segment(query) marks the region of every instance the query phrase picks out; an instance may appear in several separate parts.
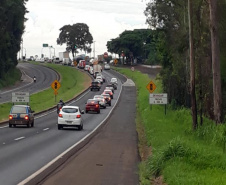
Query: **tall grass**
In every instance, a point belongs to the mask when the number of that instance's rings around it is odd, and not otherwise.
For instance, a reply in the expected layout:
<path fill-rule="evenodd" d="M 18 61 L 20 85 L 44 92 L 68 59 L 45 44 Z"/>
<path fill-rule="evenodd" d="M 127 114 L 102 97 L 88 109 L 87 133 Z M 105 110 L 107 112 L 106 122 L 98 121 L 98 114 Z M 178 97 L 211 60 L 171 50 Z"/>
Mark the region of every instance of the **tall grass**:
<path fill-rule="evenodd" d="M 140 184 L 144 185 L 151 184 L 153 178 L 163 175 L 165 183 L 171 185 L 222 185 L 226 184 L 226 159 L 225 155 L 226 131 L 226 125 L 222 125 L 216 126 L 212 121 L 205 118 L 203 126 L 198 128 L 197 131 L 192 131 L 192 122 L 190 110 L 183 108 L 176 110 L 170 109 L 171 105 L 167 105 L 167 111 L 165 116 L 164 111 L 164 105 L 154 105 L 150 106 L 148 100 L 149 93 L 146 88 L 146 86 L 150 80 L 154 81 L 157 87 L 156 91 L 153 93 L 159 93 L 162 91 L 161 84 L 161 79 L 149 79 L 147 75 L 142 74 L 138 71 L 132 72 L 129 69 L 115 68 L 120 72 L 133 79 L 136 84 L 137 90 L 137 111 L 140 116 L 139 120 L 143 126 L 147 143 L 152 149 L 152 154 L 139 165 L 140 169 Z"/>

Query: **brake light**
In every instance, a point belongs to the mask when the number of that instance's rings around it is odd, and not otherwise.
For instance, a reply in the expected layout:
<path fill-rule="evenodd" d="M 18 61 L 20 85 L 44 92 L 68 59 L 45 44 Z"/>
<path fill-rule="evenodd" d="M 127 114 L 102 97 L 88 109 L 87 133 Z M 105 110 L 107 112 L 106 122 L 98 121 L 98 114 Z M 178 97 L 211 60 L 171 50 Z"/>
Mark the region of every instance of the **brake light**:
<path fill-rule="evenodd" d="M 61 114 L 57 114 L 59 115 L 57 116 L 62 118 L 64 116 Z"/>
<path fill-rule="evenodd" d="M 77 115 L 76 118 L 81 118 L 81 115 Z"/>
<path fill-rule="evenodd" d="M 99 106 L 100 105 L 96 105 L 97 109 Z"/>
<path fill-rule="evenodd" d="M 26 120 L 30 119 L 29 118 L 27 114 L 24 118 Z"/>
<path fill-rule="evenodd" d="M 12 120 L 13 118 L 13 116 L 11 115 L 9 115 L 9 120 Z"/>

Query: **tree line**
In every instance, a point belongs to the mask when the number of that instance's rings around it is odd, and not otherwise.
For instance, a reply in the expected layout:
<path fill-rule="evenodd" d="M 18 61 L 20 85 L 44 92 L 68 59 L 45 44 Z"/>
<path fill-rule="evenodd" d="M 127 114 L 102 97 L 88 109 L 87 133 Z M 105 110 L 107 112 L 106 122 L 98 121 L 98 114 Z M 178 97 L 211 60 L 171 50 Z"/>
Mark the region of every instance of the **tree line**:
<path fill-rule="evenodd" d="M 223 0 L 214 1 L 214 0 L 205 1 L 201 0 L 182 0 L 184 1 L 168 0 L 165 1 L 158 0 L 148 3 L 145 13 L 147 17 L 147 21 L 152 27 L 160 29 L 164 31 L 162 37 L 162 44 L 158 45 L 157 50 L 159 56 L 165 55 L 165 57 L 161 57 L 159 61 L 163 66 L 161 73 L 164 91 L 169 94 L 170 102 L 173 102 L 177 105 L 184 106 L 192 108 L 193 122 L 193 128 L 196 129 L 198 125 L 197 120 L 197 115 L 200 115 L 200 125 L 202 125 L 203 115 L 204 115 L 214 120 L 218 123 L 222 122 L 225 114 L 223 111 L 226 101 L 224 96 L 221 95 L 225 93 L 225 87 L 226 73 L 224 72 L 226 59 L 225 56 L 225 52 L 219 52 L 225 50 L 226 46 L 224 41 L 226 38 L 225 34 L 226 22 L 223 17 L 225 16 L 226 2 Z"/>
<path fill-rule="evenodd" d="M 17 53 L 19 52 L 20 48 L 21 41 L 22 35 L 24 31 L 24 23 L 26 20 L 24 16 L 27 11 L 25 5 L 27 1 L 28 0 L 1 0 L 0 7 L 0 36 L 1 34 L 0 41 L 0 79 L 3 79 L 5 74 L 11 69 L 14 68 L 17 64 Z"/>

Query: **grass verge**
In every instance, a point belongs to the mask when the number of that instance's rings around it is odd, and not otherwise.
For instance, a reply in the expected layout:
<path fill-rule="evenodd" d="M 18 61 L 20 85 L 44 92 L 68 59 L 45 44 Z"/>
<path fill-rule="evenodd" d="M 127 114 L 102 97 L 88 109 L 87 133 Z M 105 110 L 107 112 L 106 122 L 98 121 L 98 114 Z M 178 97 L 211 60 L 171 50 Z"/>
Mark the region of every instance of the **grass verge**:
<path fill-rule="evenodd" d="M 61 76 L 61 87 L 58 91 L 58 95 L 56 97 L 56 103 L 55 101 L 55 97 L 53 89 L 50 86 L 50 88 L 30 96 L 30 102 L 29 104 L 36 113 L 49 108 L 55 106 L 57 102 L 61 99 L 65 101 L 69 100 L 77 95 L 89 86 L 91 80 L 89 76 L 86 74 L 79 71 L 74 68 L 66 66 L 51 64 L 44 64 L 48 67 L 52 68 L 58 72 Z M 7 120 L 8 118 L 9 111 L 12 105 L 12 103 L 7 103 L 5 104 L 1 104 L 0 107 L 0 121 Z"/>
<path fill-rule="evenodd" d="M 192 123 L 190 110 L 183 108 L 176 110 L 172 110 L 168 104 L 167 108 L 167 112 L 165 116 L 163 105 L 153 105 L 150 107 L 148 99 L 149 97 L 149 93 L 146 88 L 146 86 L 150 80 L 154 81 L 157 87 L 154 93 L 161 93 L 161 79 L 151 79 L 147 75 L 143 74 L 138 71 L 133 72 L 129 69 L 120 68 L 116 68 L 117 71 L 124 74 L 128 77 L 133 79 L 136 84 L 137 90 L 137 117 L 136 121 L 139 138 L 139 149 L 141 157 L 143 160 L 139 166 L 140 185 L 156 184 L 153 179 L 163 176 L 163 180 L 166 184 L 171 185 L 222 185 L 226 184 L 226 160 L 225 155 L 226 133 L 226 128 L 225 124 L 217 126 L 211 121 L 207 119 L 204 120 L 204 125 L 195 131 L 192 131 Z M 146 147 L 150 150 L 151 146 L 151 150 L 146 157 L 142 157 Z"/>

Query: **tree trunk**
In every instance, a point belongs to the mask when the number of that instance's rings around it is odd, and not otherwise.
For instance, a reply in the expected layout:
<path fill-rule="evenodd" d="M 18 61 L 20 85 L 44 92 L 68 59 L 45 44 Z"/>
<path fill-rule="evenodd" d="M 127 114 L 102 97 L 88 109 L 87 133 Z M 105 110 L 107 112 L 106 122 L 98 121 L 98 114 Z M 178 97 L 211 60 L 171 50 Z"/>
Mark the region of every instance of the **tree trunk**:
<path fill-rule="evenodd" d="M 217 1 L 215 0 L 209 0 L 210 18 L 210 24 L 211 38 L 212 56 L 212 60 L 213 80 L 213 85 L 214 105 L 214 116 L 216 124 L 218 124 L 222 122 L 222 97 L 221 82 L 220 63 L 220 51 L 218 34 L 217 19 Z"/>
<path fill-rule="evenodd" d="M 196 101 L 195 84 L 195 71 L 194 54 L 193 37 L 193 19 L 192 4 L 192 0 L 188 0 L 188 8 L 189 26 L 189 36 L 190 54 L 190 84 L 191 102 L 192 119 L 193 121 L 193 130 L 196 130 L 197 128 L 197 108 Z"/>

